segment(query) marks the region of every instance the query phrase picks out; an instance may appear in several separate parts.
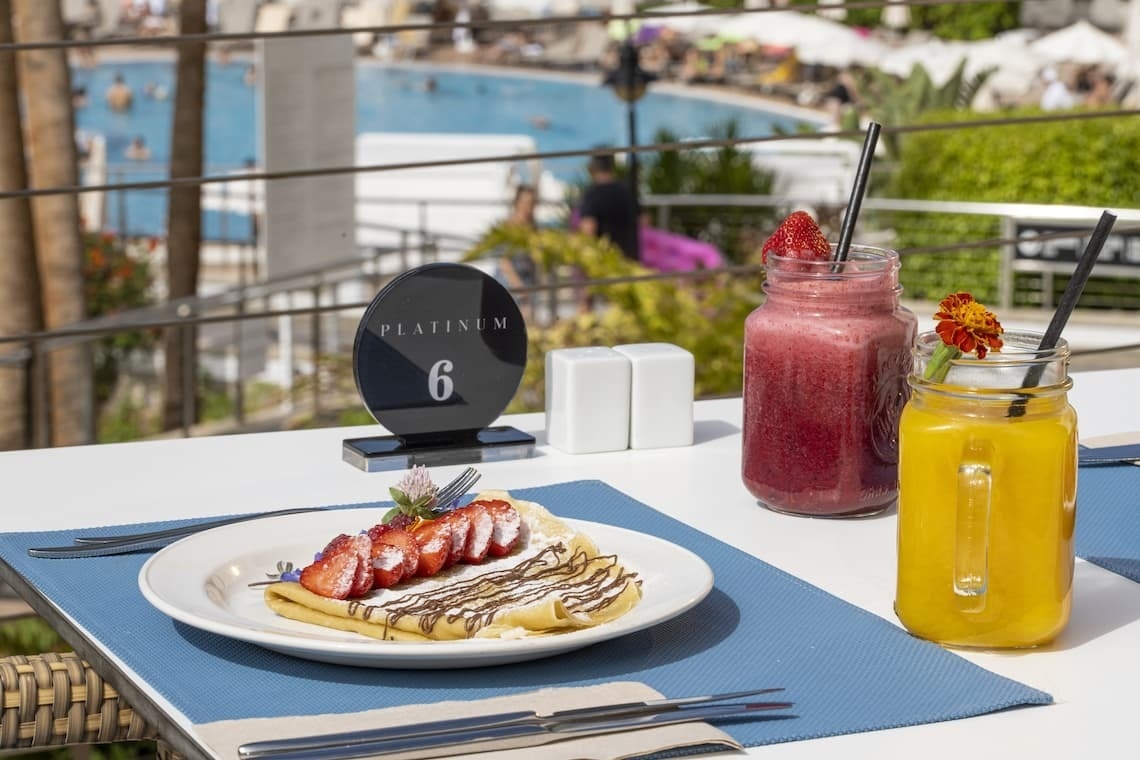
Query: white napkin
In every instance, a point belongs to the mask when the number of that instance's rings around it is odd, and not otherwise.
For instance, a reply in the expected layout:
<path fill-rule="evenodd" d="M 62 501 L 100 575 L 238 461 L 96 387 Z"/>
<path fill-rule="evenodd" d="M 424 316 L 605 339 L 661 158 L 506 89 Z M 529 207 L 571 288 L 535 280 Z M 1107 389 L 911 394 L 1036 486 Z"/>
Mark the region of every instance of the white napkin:
<path fill-rule="evenodd" d="M 238 746 L 247 742 L 359 730 L 374 727 L 403 724 L 520 710 L 532 710 L 541 713 L 599 705 L 662 698 L 661 694 L 640 682 L 615 682 L 596 686 L 554 688 L 476 701 L 453 701 L 424 705 L 411 705 L 356 713 L 217 721 L 196 726 L 196 730 L 213 754 L 225 758 L 236 758 Z M 674 749 L 712 746 L 726 750 L 738 750 L 742 747 L 725 733 L 702 721 L 647 728 L 622 733 L 560 741 L 543 746 L 500 751 L 448 755 L 453 760 L 521 760 L 535 757 L 538 751 L 544 760 L 569 760 L 583 758 L 598 760 L 618 760 Z M 417 753 L 403 753 L 391 757 L 408 760 L 418 757 Z"/>
<path fill-rule="evenodd" d="M 1080 443 L 1093 449 L 1105 447 L 1128 445 L 1140 443 L 1140 431 L 1129 432 L 1089 438 L 1080 440 Z M 1136 462 L 1135 465 L 1140 467 L 1140 462 Z"/>

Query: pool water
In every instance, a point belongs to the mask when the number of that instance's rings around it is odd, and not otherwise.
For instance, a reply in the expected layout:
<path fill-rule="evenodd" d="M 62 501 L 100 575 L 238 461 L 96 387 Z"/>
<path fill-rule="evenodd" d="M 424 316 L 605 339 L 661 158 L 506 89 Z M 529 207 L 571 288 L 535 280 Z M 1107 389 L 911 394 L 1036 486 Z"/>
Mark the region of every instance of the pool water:
<path fill-rule="evenodd" d="M 604 145 L 624 145 L 627 138 L 627 108 L 602 84 L 541 76 L 532 77 L 418 66 L 388 66 L 364 62 L 356 66 L 357 131 L 532 135 L 540 151 L 581 150 Z M 105 63 L 94 68 L 78 68 L 73 71 L 73 86 L 87 88 L 87 105 L 76 111 L 77 128 L 106 137 L 110 182 L 163 178 L 170 150 L 171 115 L 175 78 L 173 61 L 141 60 Z M 206 100 L 205 153 L 208 174 L 226 172 L 257 160 L 256 90 L 245 82 L 246 62 L 208 63 Z M 742 137 L 770 135 L 776 126 L 793 131 L 798 120 L 754 108 L 713 100 L 656 92 L 652 89 L 637 106 L 639 142 L 651 141 L 662 128 L 684 140 L 706 136 L 717 126 L 734 119 Z M 165 226 L 165 191 L 132 191 L 123 198 L 108 198 L 107 226 L 131 235 L 161 234 Z M 207 213 L 205 235 L 209 239 L 245 239 L 250 223 L 242 217 Z M 104 103 L 103 94 L 118 72 L 135 92 L 134 107 L 127 113 L 112 112 Z M 573 180 L 583 173 L 583 158 L 549 160 L 544 166 L 562 181 Z M 135 136 L 143 136 L 152 154 L 149 164 L 124 160 L 125 148 Z M 143 95 L 147 83 L 166 91 L 166 100 Z M 425 91 L 424 83 L 430 77 L 436 81 L 435 91 Z"/>

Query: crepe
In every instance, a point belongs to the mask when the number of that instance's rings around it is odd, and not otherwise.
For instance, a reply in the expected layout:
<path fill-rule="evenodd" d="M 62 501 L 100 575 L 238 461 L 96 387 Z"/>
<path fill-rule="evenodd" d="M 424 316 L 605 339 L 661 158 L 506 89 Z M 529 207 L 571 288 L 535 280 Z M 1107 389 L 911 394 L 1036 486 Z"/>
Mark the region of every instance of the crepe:
<path fill-rule="evenodd" d="M 295 582 L 275 583 L 265 589 L 265 601 L 274 612 L 287 618 L 393 641 L 420 641 L 477 638 L 520 638 L 594 626 L 619 617 L 637 604 L 641 597 L 640 582 L 614 555 L 602 555 L 589 537 L 570 527 L 537 503 L 517 500 L 501 490 L 480 493 L 477 499 L 502 499 L 515 506 L 523 520 L 517 548 L 509 555 L 476 565 L 456 565 L 430 578 L 417 578 L 393 588 L 378 591 L 363 599 L 337 600 L 314 594 Z"/>

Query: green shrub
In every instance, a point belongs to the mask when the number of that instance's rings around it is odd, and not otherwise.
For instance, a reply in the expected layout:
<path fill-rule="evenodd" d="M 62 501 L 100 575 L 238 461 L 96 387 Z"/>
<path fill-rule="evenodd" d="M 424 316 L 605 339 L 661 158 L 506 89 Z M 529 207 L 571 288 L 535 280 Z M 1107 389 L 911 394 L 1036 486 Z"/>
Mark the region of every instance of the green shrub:
<path fill-rule="evenodd" d="M 697 280 L 662 279 L 595 286 L 591 289 L 592 307 L 544 326 L 529 326 L 528 360 L 523 380 L 507 412 L 538 411 L 544 407 L 544 364 L 546 352 L 555 348 L 647 342 L 667 342 L 677 344 L 694 354 L 696 367 L 696 393 L 698 397 L 740 392 L 744 319 L 760 302 L 760 277 L 731 276 L 722 272 Z M 646 269 L 624 257 L 611 243 L 582 234 L 553 229 L 533 229 L 503 224 L 491 230 L 468 256 L 467 260 L 525 252 L 532 257 L 540 273 L 557 273 L 563 279 L 576 276 L 589 280 L 648 274 Z"/>
<path fill-rule="evenodd" d="M 686 150 L 665 150 L 641 156 L 639 166 L 639 186 L 642 195 L 770 195 L 775 181 L 775 173 L 756 165 L 749 150 L 730 144 L 718 148 Z M 751 256 L 766 233 L 774 224 L 775 211 L 763 208 L 740 208 L 722 205 L 682 206 L 669 208 L 667 229 L 672 232 L 707 242 L 718 248 L 730 262 L 739 263 Z M 741 137 L 738 121 L 730 120 L 705 128 L 709 138 L 729 140 Z M 584 171 L 567 189 L 567 206 L 576 207 L 590 179 Z M 666 128 L 654 134 L 654 144 L 673 144 L 681 142 L 680 136 Z M 620 163 L 616 172 L 619 179 L 627 178 L 628 165 Z M 651 224 L 656 224 L 653 208 L 643 207 Z"/>
<path fill-rule="evenodd" d="M 1067 204 L 1100 207 L 1132 207 L 1140 194 L 1140 122 L 1126 118 L 1096 118 L 1086 120 L 947 129 L 908 134 L 902 144 L 900 160 L 892 191 L 895 198 L 980 202 Z M 937 300 L 951 290 L 966 289 L 984 302 L 996 302 L 1000 251 L 997 247 L 982 250 L 905 255 L 901 276 L 909 297 Z M 956 214 L 897 213 L 887 220 L 897 232 L 899 249 L 973 242 L 999 238 L 1002 234 L 999 218 Z M 981 115 L 967 111 L 943 111 L 927 114 L 920 120 L 929 123 L 966 121 Z M 1035 108 L 1007 113 L 1009 118 L 1040 114 Z"/>
<path fill-rule="evenodd" d="M 70 651 L 70 648 L 46 622 L 37 617 L 27 617 L 0 623 L 0 656 L 19 655 L 31 655 L 46 652 L 59 652 Z"/>
<path fill-rule="evenodd" d="M 933 5 L 910 5 L 910 28 L 927 30 L 944 39 L 976 40 L 992 37 L 998 33 L 1018 26 L 1020 1 L 969 3 L 963 3 L 959 1 Z M 847 6 L 843 23 L 856 27 L 877 27 L 882 23 L 883 8 L 850 7 L 853 0 L 841 0 L 837 5 Z M 791 0 L 791 6 L 811 6 L 804 11 L 809 12 L 818 6 L 818 0 Z"/>
<path fill-rule="evenodd" d="M 152 277 L 150 256 L 156 245 L 155 240 L 125 242 L 111 233 L 90 233 L 85 238 L 84 280 L 86 313 L 88 317 L 106 316 L 148 305 L 153 300 L 151 293 Z M 132 352 L 149 348 L 153 342 L 152 333 L 140 332 L 120 332 L 98 339 L 95 344 L 94 371 L 96 398 L 101 406 L 111 398 L 120 375 L 120 369 Z"/>
<path fill-rule="evenodd" d="M 854 8 L 848 7 L 843 21 L 847 26 L 876 28 L 881 24 L 882 16 L 882 8 Z M 809 6 L 813 9 L 818 6 L 818 0 L 792 0 L 791 6 Z M 845 0 L 839 5 L 848 5 Z"/>
<path fill-rule="evenodd" d="M 730 144 L 718 148 L 706 150 L 664 150 L 647 157 L 641 179 L 646 192 L 656 195 L 770 195 L 775 181 L 774 173 L 757 166 L 748 150 Z M 712 243 L 733 263 L 743 263 L 756 249 L 758 240 L 763 241 L 761 231 L 773 227 L 774 210 L 761 208 L 738 208 L 720 205 L 704 206 L 678 206 L 669 210 L 669 231 Z M 741 137 L 739 126 L 734 120 L 712 127 L 707 131 L 713 139 L 735 139 Z M 680 137 L 663 128 L 654 135 L 654 143 L 679 143 Z"/>
<path fill-rule="evenodd" d="M 911 28 L 928 30 L 942 39 L 971 40 L 985 39 L 1018 26 L 1020 2 L 990 2 L 986 3 L 949 3 L 923 6 L 914 4 L 910 8 Z"/>

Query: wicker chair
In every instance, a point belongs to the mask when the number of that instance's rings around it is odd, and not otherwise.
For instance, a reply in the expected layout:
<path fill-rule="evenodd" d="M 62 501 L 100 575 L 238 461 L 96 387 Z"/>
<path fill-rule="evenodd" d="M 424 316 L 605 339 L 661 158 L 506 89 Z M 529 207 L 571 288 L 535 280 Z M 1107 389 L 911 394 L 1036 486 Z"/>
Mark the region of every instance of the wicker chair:
<path fill-rule="evenodd" d="M 32 656 L 13 655 L 0 660 L 0 754 L 15 754 L 12 750 L 37 751 L 56 747 L 126 741 L 157 740 L 157 757 L 169 760 L 182 757 L 161 740 L 153 729 L 84 661 L 74 653 L 46 653 Z"/>

